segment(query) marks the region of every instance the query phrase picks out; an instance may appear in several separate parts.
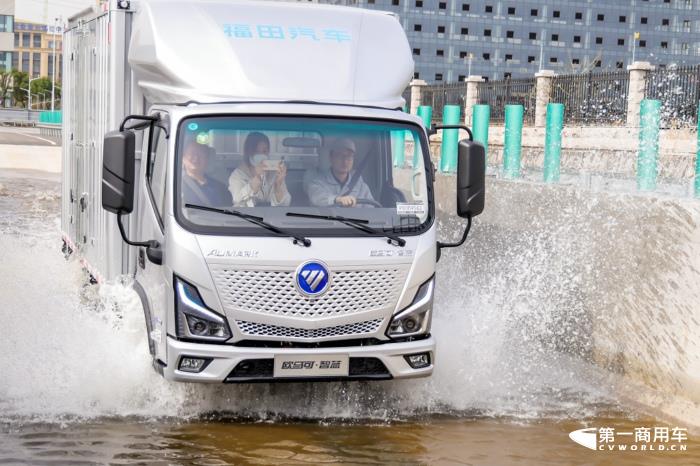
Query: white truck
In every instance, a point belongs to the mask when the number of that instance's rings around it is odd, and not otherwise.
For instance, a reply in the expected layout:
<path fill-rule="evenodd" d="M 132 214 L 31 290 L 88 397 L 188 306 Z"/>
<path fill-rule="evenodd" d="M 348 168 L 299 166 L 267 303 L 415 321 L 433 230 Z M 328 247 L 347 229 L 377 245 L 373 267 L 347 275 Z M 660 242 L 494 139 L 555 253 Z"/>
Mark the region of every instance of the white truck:
<path fill-rule="evenodd" d="M 470 139 L 459 142 L 456 213 L 468 221 L 460 243 L 438 243 L 429 132 L 417 117 L 402 111 L 402 94 L 413 74 L 412 52 L 398 19 L 393 14 L 352 8 L 295 3 L 222 0 L 113 0 L 71 18 L 65 33 L 63 183 L 62 225 L 65 253 L 77 255 L 95 283 L 128 274 L 141 298 L 154 368 L 169 380 L 192 382 L 239 382 L 309 380 L 374 380 L 428 376 L 433 371 L 435 342 L 430 333 L 436 264 L 441 248 L 463 244 L 473 217 L 484 207 L 484 148 Z"/>

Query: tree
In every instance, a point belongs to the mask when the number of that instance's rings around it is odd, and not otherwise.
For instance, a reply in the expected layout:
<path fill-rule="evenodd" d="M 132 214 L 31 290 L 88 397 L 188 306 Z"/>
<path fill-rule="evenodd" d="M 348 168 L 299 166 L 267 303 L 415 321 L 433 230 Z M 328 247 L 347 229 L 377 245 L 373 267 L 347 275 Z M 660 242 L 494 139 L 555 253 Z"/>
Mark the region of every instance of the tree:
<path fill-rule="evenodd" d="M 47 109 L 51 109 L 51 97 L 52 81 L 47 77 L 31 80 L 32 103 L 31 110 Z M 28 97 L 26 89 L 28 88 L 30 79 L 28 73 L 14 70 L 10 79 L 11 83 L 8 87 L 9 94 L 13 97 L 16 106 L 27 108 L 28 104 Z M 61 88 L 57 82 L 55 89 L 56 108 L 60 108 Z M 2 81 L 0 77 L 0 96 L 2 92 Z"/>
<path fill-rule="evenodd" d="M 31 85 L 31 93 L 36 95 L 32 97 L 32 109 L 50 108 L 50 95 L 52 84 L 51 80 L 46 77 L 42 77 L 33 81 Z M 43 107 L 40 106 L 40 102 L 43 103 Z M 48 101 L 48 107 L 46 104 Z"/>
<path fill-rule="evenodd" d="M 27 95 L 26 91 L 21 89 L 26 89 L 29 84 L 29 77 L 28 73 L 16 70 L 12 71 L 13 77 L 12 95 L 17 106 L 23 107 L 27 107 Z"/>
<path fill-rule="evenodd" d="M 9 70 L 7 71 L 0 71 L 0 106 L 5 107 L 7 97 L 10 97 L 10 91 L 12 84 L 13 71 Z"/>

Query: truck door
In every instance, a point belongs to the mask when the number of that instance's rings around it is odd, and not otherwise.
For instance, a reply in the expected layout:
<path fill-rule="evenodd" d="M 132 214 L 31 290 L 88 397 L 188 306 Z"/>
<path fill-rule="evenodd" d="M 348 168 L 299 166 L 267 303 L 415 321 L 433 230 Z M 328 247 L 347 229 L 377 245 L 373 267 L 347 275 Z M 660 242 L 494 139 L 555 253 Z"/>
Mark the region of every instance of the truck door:
<path fill-rule="evenodd" d="M 146 132 L 144 136 L 142 166 L 140 176 L 140 186 L 138 202 L 139 221 L 136 229 L 138 238 L 145 241 L 156 240 L 161 244 L 161 249 L 165 250 L 164 217 L 167 205 L 168 149 L 167 132 L 161 128 L 154 126 L 150 133 Z M 165 349 L 166 331 L 166 316 L 171 295 L 169 287 L 170 281 L 164 266 L 151 262 L 147 257 L 146 248 L 140 247 L 137 254 L 137 264 L 136 281 L 143 294 L 142 299 L 146 304 L 146 318 L 149 337 L 149 349 L 156 359 L 166 361 Z"/>
<path fill-rule="evenodd" d="M 74 49 L 71 54 L 70 63 L 73 80 L 73 87 L 71 91 L 75 97 L 71 99 L 73 107 L 71 109 L 71 134 L 66 136 L 70 138 L 71 166 L 70 186 L 71 204 L 71 218 L 74 224 L 71 232 L 77 247 L 81 248 L 87 243 L 86 221 L 85 217 L 87 208 L 87 173 L 85 169 L 86 157 L 88 143 L 87 139 L 88 109 L 85 97 L 88 91 L 87 66 L 89 54 L 89 40 L 87 30 L 87 25 L 82 25 L 73 34 Z"/>

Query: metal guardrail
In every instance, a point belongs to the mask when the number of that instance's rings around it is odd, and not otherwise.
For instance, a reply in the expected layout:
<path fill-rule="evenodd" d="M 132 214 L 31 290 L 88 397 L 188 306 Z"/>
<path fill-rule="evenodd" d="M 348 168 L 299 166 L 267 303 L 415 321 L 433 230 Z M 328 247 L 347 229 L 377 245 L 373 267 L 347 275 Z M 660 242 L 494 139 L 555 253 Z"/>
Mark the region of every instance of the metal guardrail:
<path fill-rule="evenodd" d="M 41 111 L 34 110 L 28 111 L 27 109 L 11 108 L 0 108 L 0 122 L 7 121 L 23 121 L 27 122 L 31 121 L 38 122 L 40 115 Z"/>
<path fill-rule="evenodd" d="M 60 140 L 62 137 L 62 125 L 58 124 L 40 124 L 36 126 L 39 129 L 40 135 L 45 136 L 56 138 Z"/>
<path fill-rule="evenodd" d="M 698 103 L 700 99 L 700 65 L 683 66 L 664 68 L 658 68 L 647 75 L 645 90 L 645 98 L 661 101 L 661 126 L 668 128 L 695 127 L 698 111 Z"/>
<path fill-rule="evenodd" d="M 554 77 L 550 101 L 565 104 L 565 120 L 566 124 L 599 125 L 603 124 L 614 125 L 624 125 L 626 120 L 627 105 L 629 82 L 629 73 L 625 71 L 616 71 L 612 72 L 590 73 L 575 75 L 563 75 Z"/>
<path fill-rule="evenodd" d="M 2 126 L 25 127 L 32 127 L 36 126 L 36 122 L 34 121 L 22 120 L 4 120 L 0 119 L 0 125 Z"/>
<path fill-rule="evenodd" d="M 524 109 L 524 122 L 527 124 L 534 124 L 535 118 L 536 94 L 536 78 L 528 78 L 526 79 L 508 79 L 497 81 L 491 81 L 479 83 L 477 89 L 477 99 L 480 104 L 488 104 L 491 108 L 491 121 L 499 123 L 504 122 L 505 116 L 505 105 L 518 104 L 523 105 Z"/>

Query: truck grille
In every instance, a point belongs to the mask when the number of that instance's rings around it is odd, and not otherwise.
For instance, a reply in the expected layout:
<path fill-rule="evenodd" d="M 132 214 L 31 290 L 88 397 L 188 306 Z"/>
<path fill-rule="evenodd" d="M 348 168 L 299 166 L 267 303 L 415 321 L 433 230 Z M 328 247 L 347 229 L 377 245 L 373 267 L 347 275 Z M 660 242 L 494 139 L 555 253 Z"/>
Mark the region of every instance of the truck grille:
<path fill-rule="evenodd" d="M 243 270 L 224 265 L 213 264 L 212 272 L 224 309 L 228 312 L 234 312 L 238 310 L 268 315 L 277 315 L 311 319 L 352 314 L 389 308 L 395 306 L 404 283 L 407 269 L 398 266 L 390 269 L 358 270 L 332 270 L 331 275 L 331 284 L 328 292 L 322 296 L 313 298 L 301 295 L 296 288 L 294 271 Z"/>
<path fill-rule="evenodd" d="M 383 319 L 376 319 L 367 321 L 329 327 L 314 329 L 307 329 L 270 325 L 237 320 L 236 323 L 243 334 L 247 336 L 254 336 L 258 337 L 263 336 L 292 338 L 307 339 L 326 338 L 331 337 L 368 334 L 376 332 L 381 326 Z"/>

